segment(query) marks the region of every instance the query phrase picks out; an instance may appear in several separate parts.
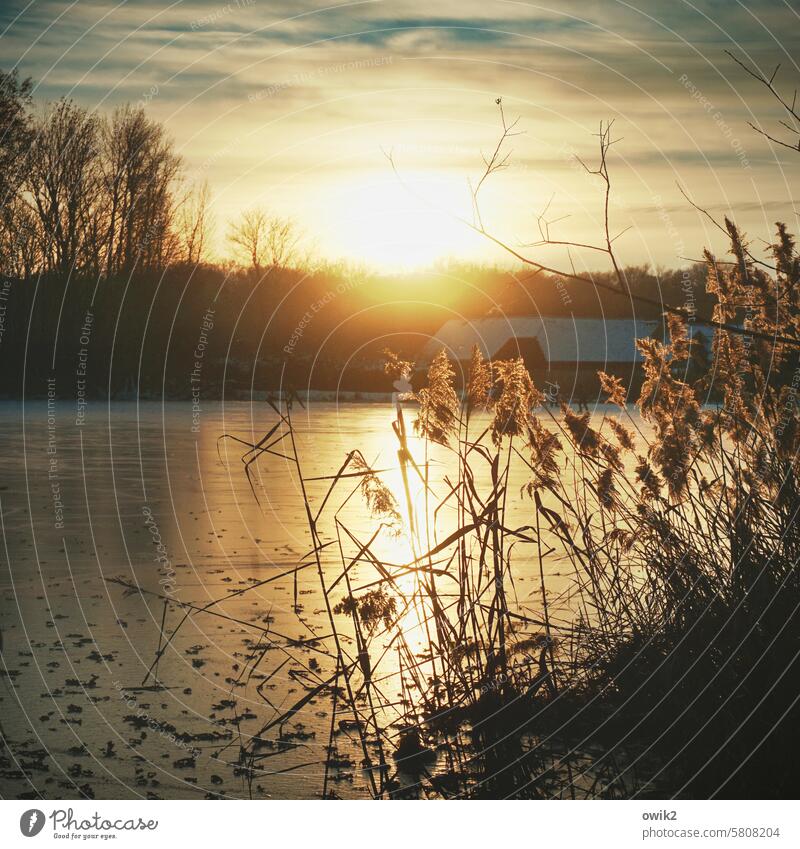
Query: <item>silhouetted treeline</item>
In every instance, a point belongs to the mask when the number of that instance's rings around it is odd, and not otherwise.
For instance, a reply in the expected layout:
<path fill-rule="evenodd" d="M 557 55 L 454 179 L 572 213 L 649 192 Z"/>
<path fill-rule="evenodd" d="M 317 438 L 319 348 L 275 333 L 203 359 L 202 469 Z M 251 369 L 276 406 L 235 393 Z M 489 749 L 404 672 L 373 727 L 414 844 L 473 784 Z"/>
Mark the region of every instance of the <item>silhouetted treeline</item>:
<path fill-rule="evenodd" d="M 247 211 L 229 227 L 228 242 L 247 267 L 208 262 L 210 220 L 208 187 L 187 188 L 180 160 L 164 127 L 137 108 L 124 106 L 105 116 L 91 113 L 69 99 L 34 108 L 31 82 L 0 71 L 0 346 L 4 367 L 0 375 L 0 393 L 7 397 L 46 395 L 50 378 L 59 397 L 191 397 L 275 389 L 287 384 L 358 391 L 389 391 L 379 354 L 387 345 L 411 359 L 444 322 L 457 317 L 476 318 L 497 313 L 658 318 L 661 310 L 632 304 L 629 297 L 583 283 L 493 268 L 447 264 L 429 272 L 390 278 L 340 265 L 298 268 L 298 233 L 289 220 L 257 209 Z M 626 270 L 632 292 L 709 313 L 700 267 L 654 275 L 641 267 Z"/>
<path fill-rule="evenodd" d="M 634 266 L 623 269 L 632 297 L 643 296 L 656 302 L 652 305 L 635 302 L 625 293 L 616 294 L 584 282 L 540 275 L 533 277 L 523 272 L 517 278 L 520 282 L 509 280 L 502 301 L 505 311 L 514 314 L 571 315 L 578 317 L 621 318 L 635 316 L 647 319 L 662 318 L 662 303 L 684 308 L 691 314 L 710 316 L 714 306 L 714 298 L 705 291 L 706 266 L 700 262 L 684 269 L 670 269 L 654 272 L 645 266 Z M 615 274 L 608 272 L 596 272 L 589 275 L 595 283 L 619 288 Z"/>
<path fill-rule="evenodd" d="M 45 395 L 48 378 L 55 377 L 58 397 L 72 398 L 81 386 L 87 397 L 148 397 L 189 398 L 195 389 L 207 398 L 289 385 L 368 392 L 392 390 L 382 370 L 382 350 L 388 346 L 412 359 L 443 323 L 455 317 L 479 318 L 489 314 L 565 314 L 622 317 L 634 314 L 628 301 L 611 293 L 578 287 L 569 290 L 572 303 L 562 304 L 558 282 L 540 277 L 523 284 L 511 272 L 472 268 L 390 278 L 333 266 L 311 271 L 281 268 L 255 275 L 251 270 L 176 263 L 157 273 L 141 271 L 131 277 L 113 276 L 97 280 L 48 274 L 27 279 L 9 278 L 0 281 L 0 350 L 4 367 L 0 373 L 0 394 L 10 397 Z M 644 274 L 637 285 L 656 291 L 660 281 Z M 635 315 L 657 319 L 658 309 L 647 316 L 637 307 Z M 679 287 L 680 273 L 671 274 Z"/>

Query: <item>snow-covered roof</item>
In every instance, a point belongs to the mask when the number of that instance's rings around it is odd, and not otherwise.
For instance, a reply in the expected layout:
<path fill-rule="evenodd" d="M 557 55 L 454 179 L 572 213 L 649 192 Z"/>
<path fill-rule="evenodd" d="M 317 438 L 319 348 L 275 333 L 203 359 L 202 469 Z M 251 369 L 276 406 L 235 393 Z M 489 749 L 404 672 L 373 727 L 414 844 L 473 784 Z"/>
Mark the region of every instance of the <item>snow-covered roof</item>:
<path fill-rule="evenodd" d="M 424 362 L 429 360 L 444 347 L 452 359 L 467 360 L 471 355 L 473 346 L 477 345 L 487 359 L 493 358 L 509 339 L 517 340 L 536 338 L 548 363 L 571 362 L 600 364 L 604 363 L 641 361 L 641 356 L 635 344 L 637 339 L 652 336 L 660 322 L 629 319 L 604 319 L 521 316 L 516 317 L 491 317 L 472 321 L 450 320 L 426 343 L 419 359 Z"/>

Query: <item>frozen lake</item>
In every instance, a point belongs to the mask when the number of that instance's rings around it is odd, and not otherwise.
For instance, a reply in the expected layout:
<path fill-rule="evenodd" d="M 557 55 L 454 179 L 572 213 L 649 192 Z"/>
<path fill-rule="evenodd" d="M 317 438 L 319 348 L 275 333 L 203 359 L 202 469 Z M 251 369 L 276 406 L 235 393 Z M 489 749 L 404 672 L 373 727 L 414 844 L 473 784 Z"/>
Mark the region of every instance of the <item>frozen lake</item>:
<path fill-rule="evenodd" d="M 300 614 L 294 611 L 291 576 L 227 599 L 232 592 L 296 566 L 311 547 L 297 484 L 285 461 L 272 457 L 259 461 L 258 505 L 244 475 L 238 444 L 217 441 L 223 432 L 256 441 L 277 419 L 266 403 L 203 403 L 200 412 L 189 403 L 91 403 L 79 410 L 74 403 L 0 403 L 0 427 L 5 453 L 0 488 L 2 527 L 2 678 L 0 720 L 7 745 L 0 762 L 0 795 L 72 798 L 85 794 L 100 798 L 246 796 L 248 791 L 237 764 L 239 736 L 254 732 L 271 712 L 250 681 L 239 678 L 253 654 L 263 624 L 292 639 L 311 638 L 327 625 L 314 569 L 299 573 Z M 392 405 L 314 403 L 307 411 L 295 410 L 306 477 L 335 473 L 349 449 L 359 447 L 377 469 L 395 463 Z M 304 717 L 253 784 L 257 795 L 287 798 L 313 797 L 320 793 L 329 720 L 327 700 Z M 162 618 L 168 633 L 181 615 L 154 595 L 128 592 L 106 579 L 117 578 L 198 606 L 222 598 L 220 609 L 237 622 L 208 615 L 190 619 L 160 658 L 157 690 L 148 674 L 160 641 Z M 302 685 L 289 663 L 272 674 L 285 657 L 265 660 L 260 678 L 276 711 L 298 700 Z M 367 782 L 359 770 L 355 739 L 344 730 L 336 747 L 353 754 L 354 768 L 337 772 L 335 791 L 343 796 L 366 795 Z M 520 606 L 537 609 L 538 571 L 520 571 Z M 348 521 L 368 528 L 370 520 L 356 501 L 348 509 Z M 556 561 L 548 566 L 548 582 L 563 587 L 565 581 Z M 508 492 L 519 494 L 526 470 L 516 467 Z M 520 498 L 513 507 L 522 521 L 530 511 L 530 502 Z M 398 486 L 390 470 L 386 483 Z"/>

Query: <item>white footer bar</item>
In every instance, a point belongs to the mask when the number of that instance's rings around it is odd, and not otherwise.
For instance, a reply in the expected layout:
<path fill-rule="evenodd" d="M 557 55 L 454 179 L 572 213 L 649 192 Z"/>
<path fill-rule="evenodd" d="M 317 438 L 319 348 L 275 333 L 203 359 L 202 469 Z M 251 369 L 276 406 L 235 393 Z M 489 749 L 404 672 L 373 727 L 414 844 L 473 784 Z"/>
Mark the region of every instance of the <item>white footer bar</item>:
<path fill-rule="evenodd" d="M 0 846 L 29 847 L 53 842 L 177 848 L 214 846 L 229 849 L 252 846 L 290 849 L 298 841 L 305 845 L 318 840 L 321 849 L 389 849 L 473 847 L 538 847 L 550 845 L 558 849 L 649 846 L 768 847 L 800 847 L 800 805 L 789 801 L 683 801 L 679 802 L 599 801 L 324 802 L 282 801 L 116 801 L 28 802 L 0 801 Z"/>

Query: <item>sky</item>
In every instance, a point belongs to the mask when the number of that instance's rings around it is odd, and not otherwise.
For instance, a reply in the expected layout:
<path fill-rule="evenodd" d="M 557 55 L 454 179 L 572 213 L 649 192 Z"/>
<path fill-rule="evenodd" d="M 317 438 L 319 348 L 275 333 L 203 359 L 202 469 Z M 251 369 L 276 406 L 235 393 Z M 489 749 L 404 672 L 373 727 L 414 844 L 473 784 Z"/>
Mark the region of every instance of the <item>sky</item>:
<path fill-rule="evenodd" d="M 500 135 L 499 97 L 508 121 L 519 119 L 508 166 L 481 188 L 481 215 L 487 230 L 522 253 L 555 265 L 568 261 L 564 248 L 534 246 L 544 219 L 552 239 L 596 244 L 603 236 L 603 185 L 575 162 L 578 155 L 591 165 L 596 160 L 599 122 L 613 120 L 611 231 L 624 233 L 614 245 L 622 263 L 674 267 L 701 256 L 704 245 L 722 252 L 725 240 L 682 197 L 679 184 L 718 220 L 730 213 L 756 246 L 771 237 L 777 219 L 798 230 L 800 156 L 772 145 L 748 126 L 748 121 L 776 130 L 777 108 L 725 53 L 727 49 L 769 74 L 781 62 L 777 81 L 790 92 L 800 83 L 800 4 L 786 0 L 620 2 L 616 0 L 534 3 L 511 0 L 366 0 L 335 4 L 258 0 L 157 3 L 35 0 L 6 0 L 0 7 L 0 67 L 34 78 L 38 101 L 68 96 L 90 109 L 106 112 L 129 100 L 166 125 L 184 159 L 188 183 L 209 182 L 217 228 L 215 249 L 224 254 L 226 222 L 245 208 L 259 206 L 295 218 L 315 253 L 395 270 L 447 259 L 503 263 L 508 255 L 457 219 L 471 216 L 470 190 Z M 572 251 L 575 266 L 603 268 L 602 255 L 591 251 Z"/>

